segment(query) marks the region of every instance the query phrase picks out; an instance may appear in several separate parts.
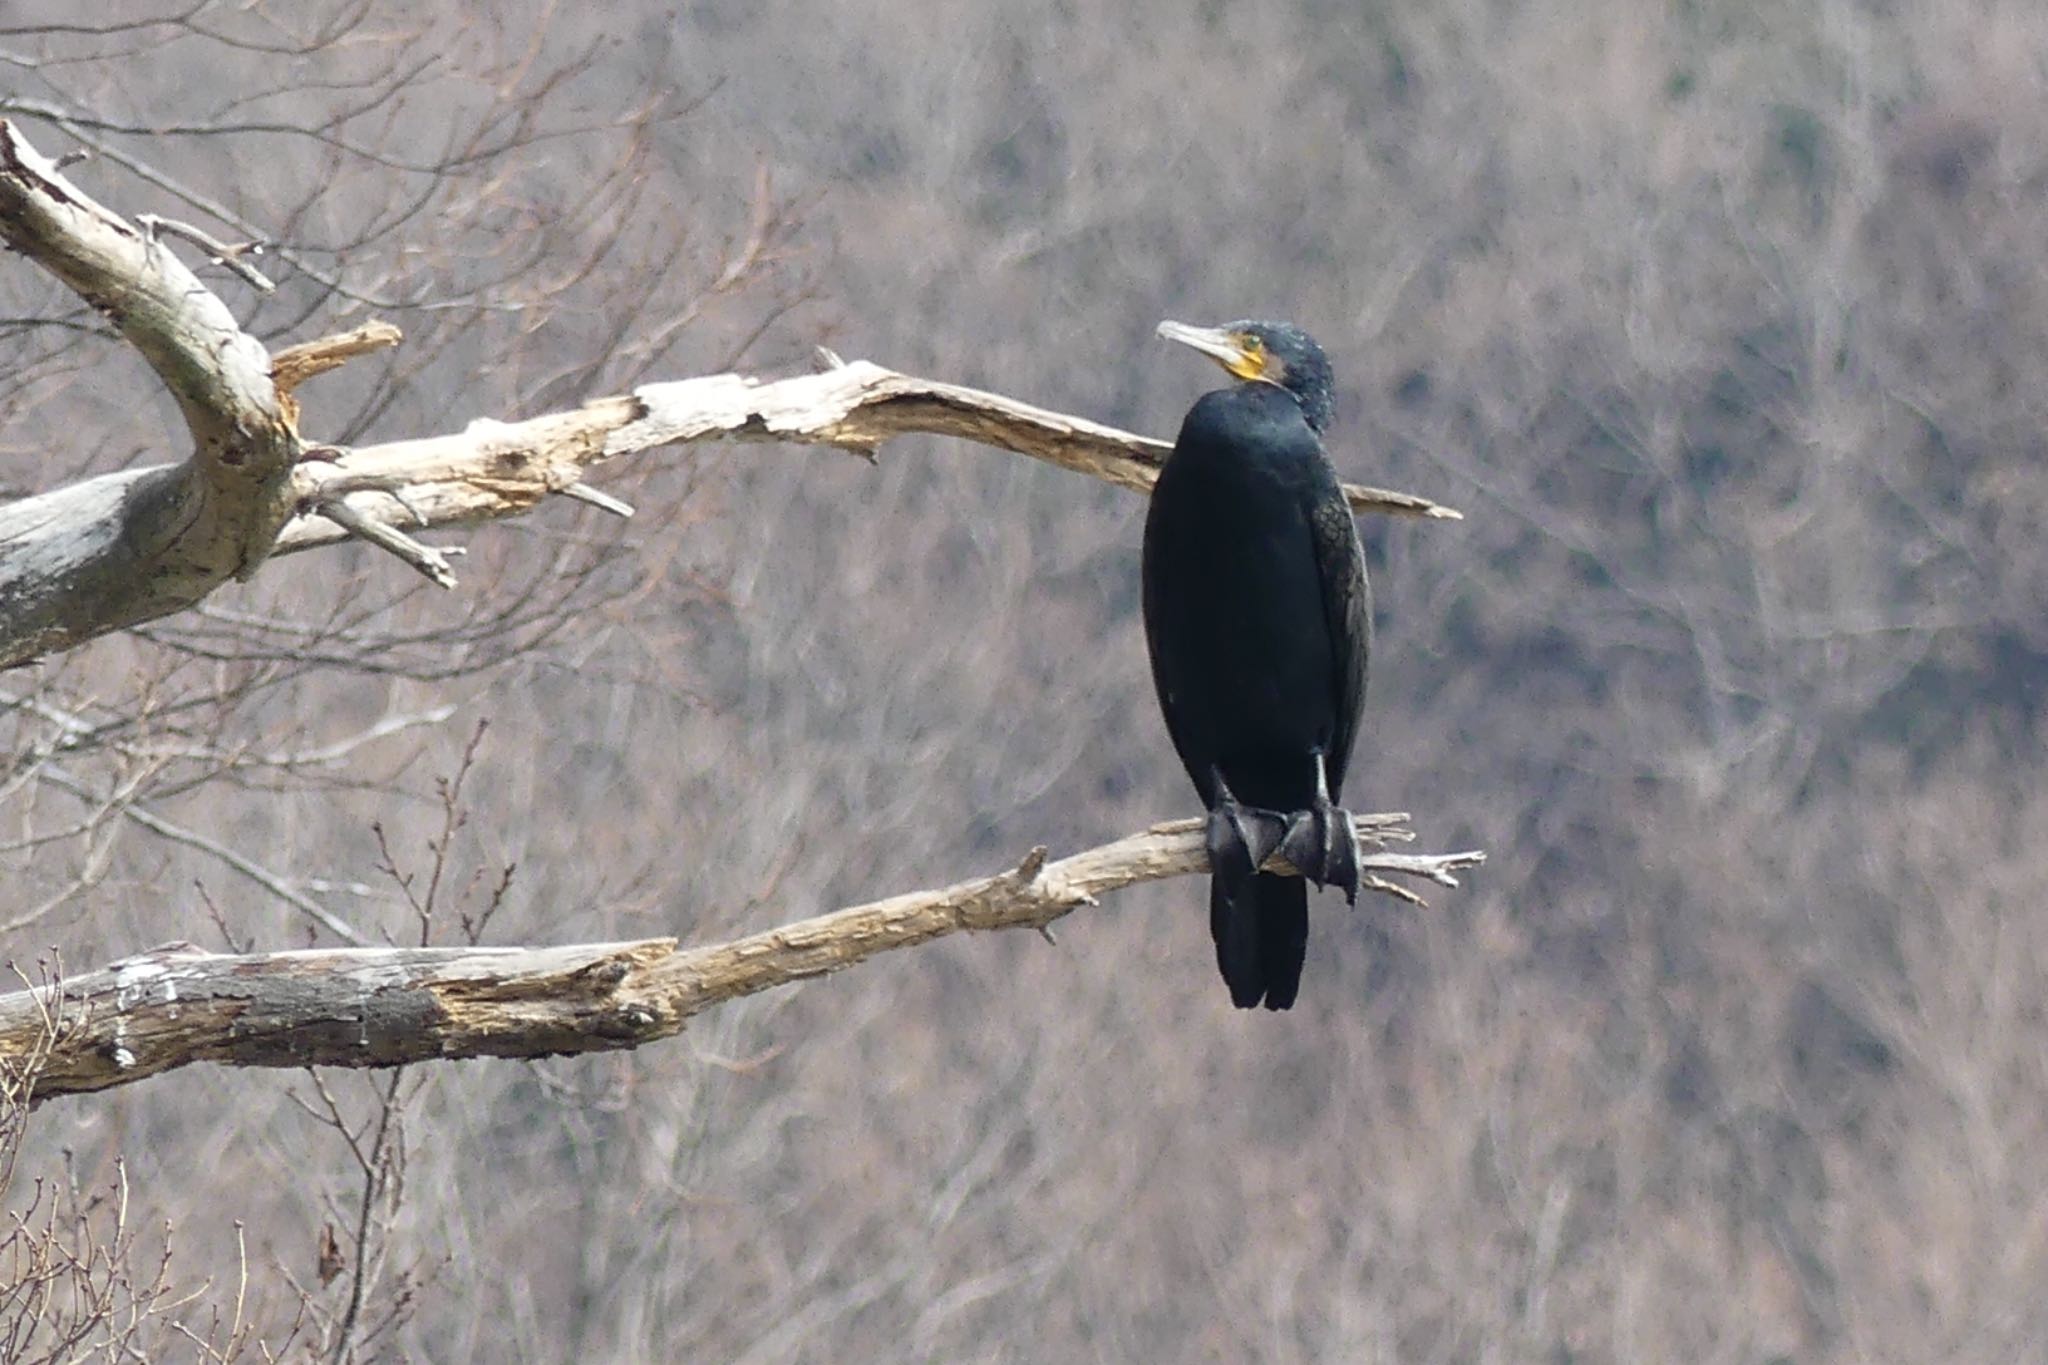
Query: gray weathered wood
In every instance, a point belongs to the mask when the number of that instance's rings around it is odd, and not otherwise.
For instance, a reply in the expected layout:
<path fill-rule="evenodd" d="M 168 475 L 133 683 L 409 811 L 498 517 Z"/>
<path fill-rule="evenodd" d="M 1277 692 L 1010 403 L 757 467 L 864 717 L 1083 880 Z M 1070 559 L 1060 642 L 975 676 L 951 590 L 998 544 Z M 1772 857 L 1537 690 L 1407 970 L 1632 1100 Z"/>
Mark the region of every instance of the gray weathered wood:
<path fill-rule="evenodd" d="M 178 609 L 202 598 L 230 577 L 254 572 L 292 511 L 287 482 L 301 447 L 274 390 L 266 350 L 240 329 L 226 306 L 161 242 L 100 205 L 73 185 L 6 120 L 0 118 L 0 240 L 47 269 L 99 312 L 143 355 L 178 403 L 192 442 L 192 454 L 182 464 L 110 475 L 0 508 L 0 666 Z"/>
<path fill-rule="evenodd" d="M 308 449 L 297 434 L 294 386 L 354 354 L 396 343 L 396 331 L 381 323 L 279 353 L 275 365 L 215 296 L 158 240 L 85 196 L 0 119 L 0 240 L 49 270 L 102 312 L 154 367 L 186 415 L 194 452 L 181 463 L 116 473 L 0 506 L 0 669 L 195 605 L 231 577 L 247 577 L 269 556 L 364 537 L 446 585 L 454 581 L 443 555 L 412 532 L 519 515 L 553 494 L 592 500 L 585 475 L 608 460 L 705 439 L 827 445 L 869 455 L 892 437 L 916 433 L 948 435 L 1046 461 L 1138 491 L 1149 490 L 1168 443 L 969 388 L 908 376 L 860 360 L 768 383 L 731 373 L 653 385 L 514 424 L 480 418 L 460 432 L 351 450 Z M 1391 514 L 1453 519 L 1457 512 L 1413 495 L 1347 485 L 1355 509 Z"/>
<path fill-rule="evenodd" d="M 0 997 L 0 1092 L 41 1099 L 110 1088 L 200 1061 L 256 1067 L 376 1067 L 444 1058 L 527 1057 L 631 1048 L 676 1034 L 690 1016 L 721 1002 L 843 969 L 883 951 L 907 947 L 960 931 L 1046 926 L 1104 893 L 1144 881 L 1207 871 L 1200 821 L 1182 819 L 1054 862 L 1036 849 L 1016 868 L 936 890 L 916 892 L 807 919 L 722 944 L 686 950 L 671 939 L 545 948 L 346 949 L 246 955 L 213 954 L 181 945 L 136 956 L 99 970 Z M 1483 853 L 1416 855 L 1384 852 L 1384 844 L 1409 839 L 1401 814 L 1356 816 L 1369 886 L 1414 900 L 1383 879 L 1396 874 L 1456 886 L 1455 872 L 1483 861 Z"/>

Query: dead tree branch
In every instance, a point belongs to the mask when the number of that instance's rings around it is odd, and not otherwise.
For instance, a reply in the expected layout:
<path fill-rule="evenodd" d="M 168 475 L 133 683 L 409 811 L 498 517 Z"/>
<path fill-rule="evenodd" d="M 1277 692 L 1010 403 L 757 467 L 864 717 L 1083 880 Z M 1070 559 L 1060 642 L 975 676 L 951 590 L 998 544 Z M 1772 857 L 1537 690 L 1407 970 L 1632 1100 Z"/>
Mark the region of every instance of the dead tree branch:
<path fill-rule="evenodd" d="M 1148 491 L 1169 444 L 982 391 L 904 375 L 862 360 L 818 373 L 765 382 L 733 373 L 645 386 L 630 396 L 596 399 L 579 409 L 509 424 L 480 418 L 459 434 L 354 449 L 300 469 L 295 479 L 302 505 L 321 506 L 341 498 L 376 521 L 424 529 L 517 515 L 553 493 L 578 497 L 585 472 L 606 461 L 660 447 L 718 440 L 830 446 L 871 456 L 887 439 L 912 433 L 953 436 L 1038 459 L 1135 490 Z M 1354 487 L 1347 489 L 1356 509 L 1442 518 L 1459 514 L 1413 495 Z M 312 516 L 288 524 L 276 545 L 281 554 L 341 539 L 341 531 Z"/>
<path fill-rule="evenodd" d="M 86 196 L 8 122 L 0 118 L 0 241 L 46 268 L 102 315 L 139 351 L 174 397 L 189 429 L 194 451 L 182 464 L 96 478 L 0 508 L 0 665 L 187 607 L 230 577 L 254 572 L 293 510 L 287 480 L 301 447 L 274 390 L 266 349 L 241 329 L 228 309 L 155 234 L 140 229 Z"/>
<path fill-rule="evenodd" d="M 1183 819 L 1052 862 L 1037 848 L 1013 869 L 936 890 L 919 891 L 799 921 L 723 944 L 687 949 L 672 939 L 545 948 L 348 949 L 226 956 L 175 944 L 66 980 L 0 997 L 0 1059 L 45 1050 L 31 1082 L 33 1100 L 106 1089 L 200 1061 L 256 1067 L 381 1067 L 441 1058 L 524 1057 L 628 1049 L 677 1034 L 691 1016 L 722 1002 L 843 969 L 885 951 L 912 946 L 960 931 L 1044 927 L 1104 894 L 1137 883 L 1207 871 L 1199 821 Z M 1383 846 L 1412 838 L 1401 815 L 1356 816 L 1368 873 L 1413 877 L 1455 887 L 1456 872 L 1484 861 L 1479 851 L 1435 855 L 1391 854 Z M 1268 870 L 1292 871 L 1276 859 Z"/>
<path fill-rule="evenodd" d="M 363 537 L 441 583 L 453 583 L 446 554 L 410 533 L 518 515 L 556 493 L 624 515 L 630 508 L 590 487 L 586 475 L 607 461 L 664 447 L 714 440 L 824 445 L 871 455 L 889 438 L 916 433 L 951 436 L 1036 458 L 1138 491 L 1148 491 L 1169 444 L 990 393 L 901 374 L 861 360 L 769 383 L 732 373 L 658 384 L 514 424 L 480 418 L 458 433 L 348 450 L 304 444 L 297 431 L 296 384 L 353 356 L 396 343 L 396 330 L 380 324 L 282 350 L 274 360 L 156 234 L 139 229 L 85 196 L 0 119 L 0 240 L 48 269 L 98 310 L 147 358 L 179 402 L 195 446 L 186 462 L 113 473 L 0 506 L 0 668 L 193 606 L 231 577 L 247 578 L 268 556 Z M 1453 519 L 1459 513 L 1414 495 L 1349 485 L 1356 510 Z"/>

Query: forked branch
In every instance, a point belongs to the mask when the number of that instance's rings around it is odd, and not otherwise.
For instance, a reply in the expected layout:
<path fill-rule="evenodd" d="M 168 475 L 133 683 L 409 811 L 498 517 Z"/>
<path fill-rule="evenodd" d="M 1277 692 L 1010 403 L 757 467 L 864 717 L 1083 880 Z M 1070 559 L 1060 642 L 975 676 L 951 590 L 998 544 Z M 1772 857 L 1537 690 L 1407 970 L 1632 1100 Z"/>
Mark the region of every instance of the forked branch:
<path fill-rule="evenodd" d="M 47 269 L 100 311 L 146 357 L 179 402 L 192 435 L 193 453 L 181 463 L 121 471 L 0 506 L 0 669 L 193 606 L 232 577 L 247 578 L 270 556 L 356 538 L 377 545 L 447 587 L 455 582 L 447 550 L 417 539 L 420 531 L 519 515 L 556 493 L 625 516 L 631 506 L 591 486 L 588 477 L 600 464 L 654 450 L 716 440 L 823 445 L 871 456 L 888 439 L 918 433 L 956 437 L 1045 461 L 1138 491 L 1150 490 L 1168 443 L 990 393 L 830 357 L 825 372 L 766 381 L 730 373 L 654 385 L 513 424 L 480 417 L 459 432 L 353 449 L 307 444 L 298 433 L 297 384 L 349 358 L 397 343 L 397 329 L 379 323 L 268 355 L 162 239 L 92 201 L 0 119 L 0 240 Z M 1347 485 L 1356 510 L 1443 519 L 1459 513 L 1410 494 Z"/>

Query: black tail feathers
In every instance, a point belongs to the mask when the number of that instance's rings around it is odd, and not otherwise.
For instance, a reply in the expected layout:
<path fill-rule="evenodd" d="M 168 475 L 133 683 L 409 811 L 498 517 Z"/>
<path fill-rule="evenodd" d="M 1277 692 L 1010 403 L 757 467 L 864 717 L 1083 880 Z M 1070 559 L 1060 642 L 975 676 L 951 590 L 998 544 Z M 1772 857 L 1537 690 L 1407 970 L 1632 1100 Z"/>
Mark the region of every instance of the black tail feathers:
<path fill-rule="evenodd" d="M 1211 876 L 1211 928 L 1219 967 L 1237 1008 L 1252 1008 L 1262 1004 L 1270 1010 L 1285 1010 L 1294 1004 L 1307 951 L 1307 883 L 1299 877 L 1259 874 L 1243 880 L 1223 875 Z"/>

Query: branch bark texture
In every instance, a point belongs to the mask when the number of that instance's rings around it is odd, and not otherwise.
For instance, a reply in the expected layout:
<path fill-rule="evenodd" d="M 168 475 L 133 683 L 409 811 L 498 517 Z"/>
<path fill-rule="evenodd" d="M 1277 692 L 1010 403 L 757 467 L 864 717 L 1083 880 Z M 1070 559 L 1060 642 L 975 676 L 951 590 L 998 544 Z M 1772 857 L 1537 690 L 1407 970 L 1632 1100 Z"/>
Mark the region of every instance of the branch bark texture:
<path fill-rule="evenodd" d="M 844 969 L 875 955 L 963 931 L 1046 926 L 1104 894 L 1136 883 L 1207 871 L 1199 821 L 1183 819 L 1052 862 L 1037 848 L 1016 867 L 994 875 L 828 913 L 722 944 L 686 949 L 672 939 L 548 948 L 345 949 L 224 956 L 176 944 L 82 975 L 0 997 L 0 1087 L 33 1100 L 111 1088 L 200 1061 L 259 1067 L 380 1067 L 441 1058 L 529 1057 L 631 1048 L 676 1034 L 695 1013 L 725 1001 Z M 1484 861 L 1481 852 L 1417 855 L 1386 851 L 1385 844 L 1410 839 L 1400 814 L 1355 817 L 1366 851 L 1362 865 L 1384 892 L 1393 874 L 1457 886 L 1456 872 Z"/>

